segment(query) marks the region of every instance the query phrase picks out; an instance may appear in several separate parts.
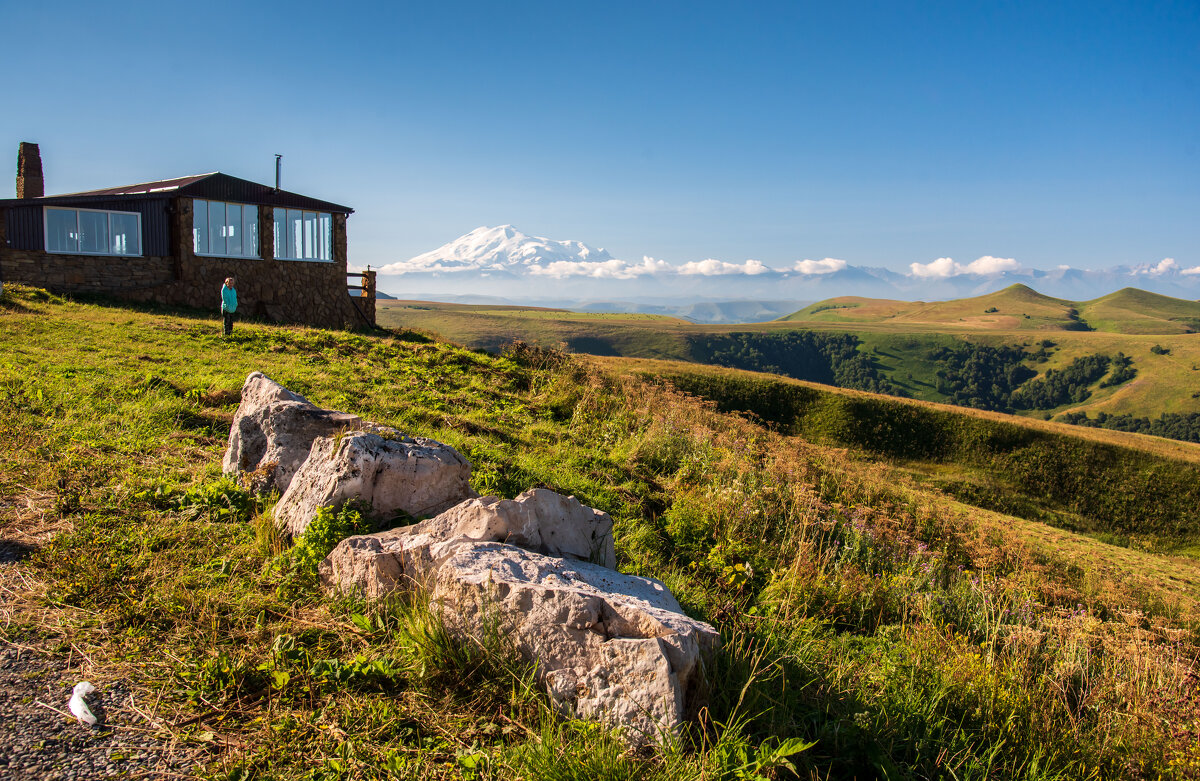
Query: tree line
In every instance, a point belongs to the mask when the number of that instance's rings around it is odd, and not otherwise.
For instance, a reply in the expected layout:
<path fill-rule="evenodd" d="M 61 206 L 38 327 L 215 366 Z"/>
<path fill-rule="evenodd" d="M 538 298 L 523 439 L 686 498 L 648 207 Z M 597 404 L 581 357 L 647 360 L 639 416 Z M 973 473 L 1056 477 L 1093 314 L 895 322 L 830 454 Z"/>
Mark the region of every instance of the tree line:
<path fill-rule="evenodd" d="M 1162 413 L 1158 419 L 1152 419 L 1148 417 L 1135 417 L 1128 414 L 1114 415 L 1099 411 L 1094 419 L 1085 412 L 1065 413 L 1060 420 L 1068 424 L 1147 434 L 1172 439 L 1200 443 L 1200 413 Z"/>
<path fill-rule="evenodd" d="M 858 350 L 859 340 L 854 334 L 810 331 L 789 331 L 776 334 L 753 332 L 695 335 L 690 338 L 690 351 L 695 361 L 714 365 L 779 374 L 799 379 L 867 391 L 899 396 L 907 395 L 903 390 L 885 377 L 872 357 Z"/>

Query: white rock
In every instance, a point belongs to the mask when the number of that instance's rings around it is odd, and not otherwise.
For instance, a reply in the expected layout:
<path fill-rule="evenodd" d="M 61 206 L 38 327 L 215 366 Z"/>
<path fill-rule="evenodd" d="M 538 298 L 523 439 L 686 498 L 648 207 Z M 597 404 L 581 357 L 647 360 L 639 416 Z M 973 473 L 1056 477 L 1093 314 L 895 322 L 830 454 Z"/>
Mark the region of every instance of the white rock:
<path fill-rule="evenodd" d="M 370 431 L 352 431 L 332 437 L 318 437 L 275 507 L 275 525 L 295 537 L 302 534 L 320 507 L 339 505 L 355 498 L 369 503 L 377 517 L 390 518 L 401 512 L 416 517 L 440 512 L 472 496 L 469 484 L 471 464 L 452 447 L 430 439 L 405 437 L 393 429 L 375 427 Z"/>
<path fill-rule="evenodd" d="M 589 560 L 611 569 L 616 567 L 615 552 L 612 535 L 612 519 L 607 513 L 585 506 L 572 496 L 568 497 L 547 489 L 530 489 L 513 500 L 505 500 L 492 496 L 462 502 L 437 516 L 421 523 L 413 533 L 424 534 L 437 539 L 464 537 L 473 540 L 503 542 L 551 556 Z"/>
<path fill-rule="evenodd" d="M 525 519 L 523 510 L 555 503 L 531 500 L 538 490 L 506 504 L 492 497 L 466 502 L 429 521 L 375 535 L 352 537 L 342 541 L 320 565 L 320 576 L 326 587 L 380 599 L 395 591 L 418 589 L 426 594 L 450 631 L 461 637 L 501 638 L 534 663 L 555 704 L 564 712 L 622 728 L 624 736 L 633 746 L 653 742 L 674 729 L 698 707 L 702 662 L 718 644 L 718 633 L 709 625 L 686 616 L 667 588 L 657 580 L 629 575 L 586 561 L 557 558 L 492 540 L 503 523 L 484 523 L 489 508 L 495 518 L 523 521 L 508 527 L 509 540 L 536 527 L 545 543 L 548 518 Z"/>
<path fill-rule="evenodd" d="M 357 416 L 317 407 L 300 395 L 290 391 L 257 371 L 247 377 L 242 390 L 241 400 L 231 428 L 228 446 L 223 461 L 223 471 L 227 474 L 251 473 L 264 469 L 267 487 L 275 487 L 282 493 L 287 489 L 294 474 L 305 460 L 315 439 L 344 430 L 364 427 L 364 421 Z"/>

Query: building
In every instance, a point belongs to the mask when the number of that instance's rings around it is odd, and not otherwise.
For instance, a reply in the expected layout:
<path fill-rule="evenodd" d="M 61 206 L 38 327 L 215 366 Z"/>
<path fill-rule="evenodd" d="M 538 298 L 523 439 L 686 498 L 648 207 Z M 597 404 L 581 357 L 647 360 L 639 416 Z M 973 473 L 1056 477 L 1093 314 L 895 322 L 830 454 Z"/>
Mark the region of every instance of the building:
<path fill-rule="evenodd" d="M 348 275 L 356 281 L 348 285 L 346 223 L 350 208 L 220 173 L 212 173 L 64 195 L 45 196 L 40 152 L 36 144 L 22 143 L 19 149 L 15 199 L 0 200 L 0 280 L 31 285 L 64 294 L 99 294 L 123 299 L 217 310 L 224 278 L 236 277 L 240 313 L 261 318 L 331 328 L 375 325 L 374 272 Z"/>

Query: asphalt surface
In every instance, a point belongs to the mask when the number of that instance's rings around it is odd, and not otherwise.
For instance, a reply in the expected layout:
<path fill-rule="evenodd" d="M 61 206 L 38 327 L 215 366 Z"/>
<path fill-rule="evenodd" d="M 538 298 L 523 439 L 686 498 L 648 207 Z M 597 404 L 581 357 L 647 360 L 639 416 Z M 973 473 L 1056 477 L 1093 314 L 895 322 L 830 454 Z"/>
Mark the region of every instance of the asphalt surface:
<path fill-rule="evenodd" d="M 160 736 L 132 706 L 130 689 L 120 681 L 91 681 L 97 690 L 86 699 L 99 724 L 95 727 L 83 724 L 69 714 L 68 703 L 76 677 L 68 668 L 67 655 L 55 655 L 42 648 L 0 643 L 0 779 L 164 779 L 193 778 L 191 771 L 198 753 Z"/>

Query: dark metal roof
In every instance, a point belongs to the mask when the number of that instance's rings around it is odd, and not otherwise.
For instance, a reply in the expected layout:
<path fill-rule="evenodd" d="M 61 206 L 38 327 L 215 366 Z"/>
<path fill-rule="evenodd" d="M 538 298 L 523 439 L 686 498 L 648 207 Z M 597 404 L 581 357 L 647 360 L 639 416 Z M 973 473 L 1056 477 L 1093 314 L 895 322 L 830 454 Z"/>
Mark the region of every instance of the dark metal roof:
<path fill-rule="evenodd" d="M 53 198 L 123 195 L 141 195 L 176 191 L 183 187 L 215 175 L 215 173 L 210 173 L 117 187 L 49 196 Z"/>
<path fill-rule="evenodd" d="M 59 204 L 64 205 L 87 203 L 101 200 L 158 198 L 179 195 L 205 199 L 245 202 L 253 204 L 349 214 L 354 212 L 352 208 L 271 187 L 218 172 L 75 193 L 47 196 L 35 199 L 10 199 L 0 200 L 3 205 Z"/>

